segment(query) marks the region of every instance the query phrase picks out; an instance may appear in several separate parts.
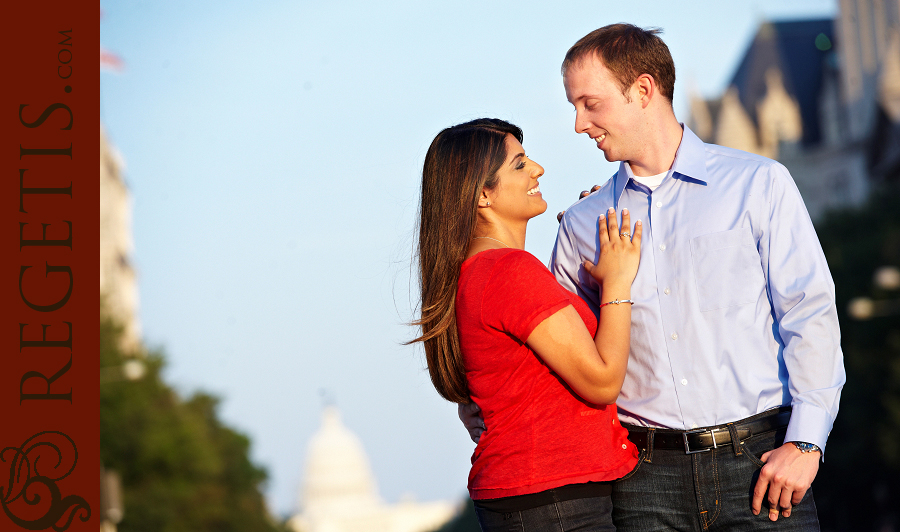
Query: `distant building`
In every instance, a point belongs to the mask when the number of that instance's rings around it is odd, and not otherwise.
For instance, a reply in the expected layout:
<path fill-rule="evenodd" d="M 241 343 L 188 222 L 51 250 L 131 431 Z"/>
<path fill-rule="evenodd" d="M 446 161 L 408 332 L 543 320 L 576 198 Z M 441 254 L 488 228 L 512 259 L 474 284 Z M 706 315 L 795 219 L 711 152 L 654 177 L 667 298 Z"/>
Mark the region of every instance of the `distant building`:
<path fill-rule="evenodd" d="M 99 273 L 100 277 L 101 313 L 114 319 L 123 329 L 120 339 L 120 347 L 123 351 L 137 355 L 143 352 L 141 348 L 141 328 L 138 319 L 138 291 L 135 271 L 131 261 L 133 246 L 131 198 L 122 175 L 124 163 L 122 157 L 108 139 L 101 123 L 99 134 L 100 150 L 99 170 L 100 188 L 99 236 L 100 244 Z M 115 532 L 124 512 L 121 496 L 121 483 L 115 470 L 105 470 L 101 465 L 100 478 L 100 495 L 101 501 L 100 532 Z M 115 378 L 137 379 L 142 372 L 130 375 L 126 369 L 120 377 L 117 369 Z M 105 372 L 111 368 L 101 368 L 101 383 Z"/>
<path fill-rule="evenodd" d="M 305 476 L 299 498 L 301 511 L 289 520 L 288 526 L 296 532 L 424 532 L 437 529 L 456 514 L 459 505 L 445 501 L 422 503 L 409 500 L 389 506 L 379 499 L 375 481 L 364 450 L 358 438 L 341 423 L 338 408 L 331 406 L 324 408 L 321 427 L 309 442 Z"/>
<path fill-rule="evenodd" d="M 744 56 L 724 94 L 711 100 L 692 98 L 689 125 L 705 141 L 751 152 L 778 160 L 789 169 L 814 221 L 828 209 L 860 205 L 867 199 L 872 183 L 900 178 L 900 3 L 874 0 L 842 0 L 839 19 L 768 22 L 761 26 Z"/>
<path fill-rule="evenodd" d="M 123 163 L 122 157 L 108 139 L 102 124 L 100 130 L 100 260 L 100 291 L 103 302 L 103 311 L 123 326 L 122 347 L 125 351 L 139 353 L 141 328 L 138 319 L 138 290 L 135 271 L 131 259 L 133 248 L 131 197 L 122 175 Z"/>

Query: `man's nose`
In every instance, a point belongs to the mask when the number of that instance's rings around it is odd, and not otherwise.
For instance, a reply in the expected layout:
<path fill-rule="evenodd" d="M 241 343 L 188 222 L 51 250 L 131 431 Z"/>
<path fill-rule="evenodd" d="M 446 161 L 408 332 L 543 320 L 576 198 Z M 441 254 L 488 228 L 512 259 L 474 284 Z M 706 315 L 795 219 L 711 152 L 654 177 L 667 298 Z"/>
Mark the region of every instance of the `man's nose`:
<path fill-rule="evenodd" d="M 587 128 L 587 120 L 585 120 L 581 111 L 576 111 L 575 128 L 576 133 L 580 134 L 586 132 Z"/>

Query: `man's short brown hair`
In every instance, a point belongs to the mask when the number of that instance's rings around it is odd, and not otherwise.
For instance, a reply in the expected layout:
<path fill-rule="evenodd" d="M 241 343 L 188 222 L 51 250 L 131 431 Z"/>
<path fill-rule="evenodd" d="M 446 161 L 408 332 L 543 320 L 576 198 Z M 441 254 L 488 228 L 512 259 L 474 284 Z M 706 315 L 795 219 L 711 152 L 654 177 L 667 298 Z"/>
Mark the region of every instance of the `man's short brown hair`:
<path fill-rule="evenodd" d="M 668 47 L 658 35 L 663 31 L 658 28 L 644 29 L 630 24 L 621 23 L 605 26 L 593 31 L 581 39 L 569 49 L 563 62 L 561 70 L 564 77 L 568 68 L 595 54 L 619 82 L 626 97 L 628 89 L 641 74 L 648 74 L 653 77 L 662 95 L 672 102 L 675 78 L 675 67 Z"/>

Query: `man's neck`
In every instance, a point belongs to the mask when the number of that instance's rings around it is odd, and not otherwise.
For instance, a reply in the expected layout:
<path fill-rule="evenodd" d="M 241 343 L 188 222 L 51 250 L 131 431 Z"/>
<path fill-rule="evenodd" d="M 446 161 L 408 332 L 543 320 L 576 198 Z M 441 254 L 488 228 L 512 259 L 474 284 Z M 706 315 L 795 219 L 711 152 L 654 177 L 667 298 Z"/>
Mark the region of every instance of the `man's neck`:
<path fill-rule="evenodd" d="M 672 166 L 683 135 L 683 129 L 680 123 L 671 115 L 654 127 L 648 128 L 648 134 L 643 148 L 638 156 L 628 161 L 634 175 L 640 177 L 647 177 L 654 176 L 667 171 Z"/>

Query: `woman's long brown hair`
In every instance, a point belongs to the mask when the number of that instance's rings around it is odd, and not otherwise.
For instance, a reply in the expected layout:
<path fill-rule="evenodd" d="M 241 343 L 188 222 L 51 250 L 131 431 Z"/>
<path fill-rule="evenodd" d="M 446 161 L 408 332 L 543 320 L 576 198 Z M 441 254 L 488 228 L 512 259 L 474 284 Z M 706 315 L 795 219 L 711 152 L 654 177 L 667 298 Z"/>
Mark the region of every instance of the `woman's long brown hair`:
<path fill-rule="evenodd" d="M 423 342 L 431 380 L 440 395 L 451 402 L 470 403 L 465 370 L 456 327 L 455 302 L 461 265 L 467 255 L 469 244 L 475 230 L 479 197 L 483 188 L 490 190 L 497 185 L 497 173 L 507 157 L 505 139 L 507 134 L 513 135 L 521 143 L 523 139 L 522 132 L 518 127 L 502 120 L 482 118 L 442 130 L 432 142 L 426 154 L 423 171 L 420 208 L 418 250 L 421 318 L 412 323 L 422 328 L 422 335 L 408 343 Z"/>

